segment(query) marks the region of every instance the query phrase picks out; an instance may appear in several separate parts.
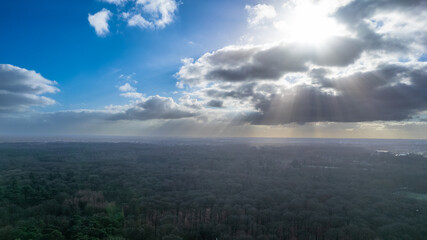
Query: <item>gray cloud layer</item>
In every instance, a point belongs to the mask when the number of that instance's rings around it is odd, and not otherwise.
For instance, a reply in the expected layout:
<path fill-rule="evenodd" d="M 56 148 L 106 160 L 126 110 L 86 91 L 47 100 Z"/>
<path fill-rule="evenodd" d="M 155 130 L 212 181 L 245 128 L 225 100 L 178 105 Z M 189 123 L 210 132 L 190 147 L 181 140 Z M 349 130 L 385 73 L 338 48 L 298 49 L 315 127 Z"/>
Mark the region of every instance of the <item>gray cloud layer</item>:
<path fill-rule="evenodd" d="M 383 49 L 389 51 L 403 51 L 408 50 L 407 45 L 413 43 L 416 36 L 414 36 L 408 40 L 400 39 L 375 32 L 369 25 L 369 21 L 365 21 L 378 13 L 396 12 L 407 13 L 411 16 L 416 16 L 418 15 L 427 9 L 427 2 L 423 0 L 378 0 L 376 1 L 362 0 L 354 1 L 339 9 L 335 14 L 336 19 L 347 26 L 352 31 L 356 33 L 359 39 L 363 39 L 366 45 L 366 48 L 373 49 Z M 427 34 L 423 29 L 422 32 L 416 33 L 423 35 L 422 37 L 426 42 L 427 38 Z M 408 24 L 405 19 L 401 19 L 403 25 Z M 395 33 L 399 34 L 398 28 Z M 377 24 L 383 24 L 381 21 Z"/>
<path fill-rule="evenodd" d="M 56 102 L 52 99 L 41 95 L 47 93 L 54 93 L 59 91 L 59 89 L 55 87 L 56 82 L 48 80 L 43 77 L 34 71 L 32 71 L 7 64 L 0 64 L 0 112 L 14 112 L 22 110 L 31 106 L 41 106 L 53 104 Z"/>
<path fill-rule="evenodd" d="M 263 124 L 272 125 L 277 124 L 331 121 L 332 122 L 356 122 L 381 120 L 386 121 L 398 121 L 408 119 L 417 112 L 427 110 L 427 68 L 413 69 L 401 66 L 388 65 L 382 66 L 373 72 L 359 73 L 340 79 L 317 78 L 321 87 L 302 85 L 280 95 L 275 94 L 259 99 L 255 99 L 258 112 L 248 116 L 243 120 L 256 124 Z M 324 89 L 333 89 L 337 94 L 329 93 Z M 401 78 L 408 78 L 410 82 L 401 82 Z"/>
<path fill-rule="evenodd" d="M 311 63 L 323 66 L 345 66 L 353 62 L 359 57 L 363 50 L 362 42 L 356 39 L 343 37 L 335 37 L 329 41 L 328 46 L 322 48 L 297 44 L 284 44 L 280 43 L 268 46 L 254 46 L 250 47 L 244 46 L 239 46 L 225 48 L 212 53 L 206 54 L 193 63 L 188 63 L 181 68 L 177 75 L 179 79 L 183 84 L 196 85 L 203 82 L 210 81 L 219 81 L 232 82 L 258 80 L 277 80 L 285 74 L 291 72 L 302 72 L 308 70 L 307 63 Z"/>
<path fill-rule="evenodd" d="M 207 105 L 207 106 L 211 107 L 222 108 L 223 106 L 223 101 L 217 100 L 212 100 L 208 102 Z"/>
<path fill-rule="evenodd" d="M 156 95 L 149 98 L 138 104 L 133 107 L 129 108 L 126 112 L 117 114 L 110 119 L 115 120 L 138 120 L 161 119 L 176 119 L 192 117 L 196 114 L 188 110 L 184 107 L 175 103 L 173 99 L 169 97 L 161 97 Z"/>

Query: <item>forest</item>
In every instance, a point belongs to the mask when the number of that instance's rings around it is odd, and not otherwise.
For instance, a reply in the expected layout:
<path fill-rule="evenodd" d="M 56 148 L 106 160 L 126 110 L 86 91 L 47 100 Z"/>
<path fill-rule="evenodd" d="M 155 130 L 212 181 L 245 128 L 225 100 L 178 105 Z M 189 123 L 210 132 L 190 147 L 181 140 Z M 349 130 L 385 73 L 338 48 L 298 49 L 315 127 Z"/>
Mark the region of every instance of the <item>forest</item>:
<path fill-rule="evenodd" d="M 0 143 L 0 240 L 54 240 L 71 239 L 94 240 L 98 239 L 117 240 L 226 240 L 230 239 L 253 240 L 281 239 L 292 240 L 325 240 L 382 239 L 386 240 L 427 239 L 427 158 L 419 154 L 394 154 L 388 151 L 379 151 L 361 146 L 328 143 L 294 144 L 254 144 L 237 142 L 213 143 L 188 143 L 64 142 Z"/>

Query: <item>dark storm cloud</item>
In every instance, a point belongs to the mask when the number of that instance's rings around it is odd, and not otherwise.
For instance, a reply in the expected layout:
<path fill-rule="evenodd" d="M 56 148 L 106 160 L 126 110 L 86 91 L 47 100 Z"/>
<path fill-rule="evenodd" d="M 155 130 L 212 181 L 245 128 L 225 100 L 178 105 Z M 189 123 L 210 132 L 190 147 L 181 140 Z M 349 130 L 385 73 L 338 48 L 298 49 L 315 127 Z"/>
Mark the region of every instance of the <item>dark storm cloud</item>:
<path fill-rule="evenodd" d="M 322 122 L 356 122 L 381 120 L 382 121 L 398 121 L 408 119 L 420 111 L 427 110 L 427 67 L 419 69 L 413 69 L 403 66 L 388 65 L 380 67 L 374 71 L 363 73 L 357 73 L 347 77 L 338 79 L 331 79 L 325 78 L 321 71 L 317 71 L 316 78 L 321 87 L 303 85 L 287 90 L 282 94 L 274 94 L 266 98 L 254 100 L 256 108 L 259 112 L 248 115 L 244 120 L 254 124 L 263 124 L 270 125 L 291 123 Z M 329 93 L 328 89 L 336 92 L 336 94 Z"/>
<path fill-rule="evenodd" d="M 208 102 L 207 105 L 208 106 L 210 107 L 221 108 L 223 107 L 223 101 L 217 100 L 212 100 Z"/>
<path fill-rule="evenodd" d="M 129 108 L 126 112 L 117 114 L 110 119 L 115 120 L 139 120 L 162 119 L 175 119 L 186 118 L 195 116 L 195 113 L 192 112 L 175 103 L 173 99 L 169 97 L 151 96 L 146 100 L 140 103 L 133 107 Z"/>
<path fill-rule="evenodd" d="M 242 99 L 255 96 L 257 95 L 254 90 L 254 88 L 259 84 L 255 83 L 247 83 L 231 88 L 224 88 L 226 89 L 216 88 L 208 89 L 204 91 L 205 95 L 209 97 L 216 98 L 225 98 L 229 97 L 231 98 Z"/>
<path fill-rule="evenodd" d="M 242 81 L 263 80 L 279 80 L 285 73 L 307 71 L 307 63 L 313 63 L 322 66 L 345 66 L 354 62 L 360 55 L 363 51 L 363 44 L 359 40 L 345 37 L 336 37 L 331 39 L 327 46 L 321 47 L 308 46 L 299 44 L 277 44 L 266 47 L 255 46 L 251 47 L 230 47 L 222 49 L 212 53 L 206 54 L 193 63 L 186 63 L 178 72 L 177 76 L 182 83 L 189 84 L 196 84 L 211 81 L 238 82 Z"/>
<path fill-rule="evenodd" d="M 246 55 L 240 54 L 234 49 L 233 52 L 242 56 L 239 62 L 240 64 L 236 67 L 232 64 L 225 65 L 219 62 L 215 62 L 211 59 L 208 61 L 214 66 L 218 66 L 208 70 L 208 71 L 205 77 L 209 80 L 218 80 L 234 82 L 237 81 L 245 81 L 257 79 L 277 79 L 287 72 L 298 72 L 305 71 L 306 69 L 305 63 L 309 57 L 307 52 L 299 47 L 290 47 L 279 45 L 270 48 L 257 51 L 253 51 L 251 55 L 245 54 Z M 209 57 L 215 57 L 215 54 L 214 54 Z"/>
<path fill-rule="evenodd" d="M 45 79 L 39 74 L 34 71 L 30 71 L 25 69 L 6 64 L 0 64 L 0 112 L 13 112 L 20 111 L 31 106 L 39 105 L 49 105 L 55 103 L 54 100 L 47 97 L 41 96 L 41 94 L 58 92 L 60 90 L 54 86 L 56 82 Z"/>

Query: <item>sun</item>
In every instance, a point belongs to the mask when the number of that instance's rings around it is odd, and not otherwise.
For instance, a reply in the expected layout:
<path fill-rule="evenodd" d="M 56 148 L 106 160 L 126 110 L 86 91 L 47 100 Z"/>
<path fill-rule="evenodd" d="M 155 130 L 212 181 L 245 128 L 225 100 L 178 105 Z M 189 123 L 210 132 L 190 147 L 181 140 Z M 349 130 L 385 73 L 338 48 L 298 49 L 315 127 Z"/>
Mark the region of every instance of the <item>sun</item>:
<path fill-rule="evenodd" d="M 285 33 L 285 40 L 295 42 L 310 44 L 321 44 L 335 36 L 345 35 L 347 33 L 345 27 L 339 24 L 330 16 L 331 12 L 331 6 L 326 4 L 314 3 L 310 1 L 303 1 L 289 9 L 283 18 L 283 20 L 276 23 L 276 27 Z"/>

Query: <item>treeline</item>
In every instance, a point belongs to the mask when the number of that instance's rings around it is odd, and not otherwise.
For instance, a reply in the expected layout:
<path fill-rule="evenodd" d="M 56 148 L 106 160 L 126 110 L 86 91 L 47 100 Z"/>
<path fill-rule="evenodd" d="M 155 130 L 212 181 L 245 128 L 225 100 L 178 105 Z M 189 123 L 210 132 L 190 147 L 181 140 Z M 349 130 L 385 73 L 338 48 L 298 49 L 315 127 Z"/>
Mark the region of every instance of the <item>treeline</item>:
<path fill-rule="evenodd" d="M 303 239 L 311 240 L 368 239 L 424 239 L 427 234 L 427 159 L 417 154 L 397 157 L 387 153 L 378 153 L 359 148 L 324 144 L 283 146 L 253 146 L 235 143 L 226 145 L 177 145 L 114 143 L 0 143 L 0 239 L 10 240 L 65 239 L 149 239 L 156 240 L 189 239 L 217 240 L 224 239 Z"/>

